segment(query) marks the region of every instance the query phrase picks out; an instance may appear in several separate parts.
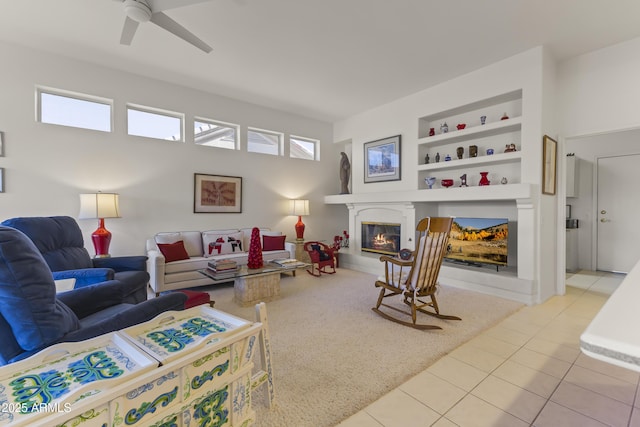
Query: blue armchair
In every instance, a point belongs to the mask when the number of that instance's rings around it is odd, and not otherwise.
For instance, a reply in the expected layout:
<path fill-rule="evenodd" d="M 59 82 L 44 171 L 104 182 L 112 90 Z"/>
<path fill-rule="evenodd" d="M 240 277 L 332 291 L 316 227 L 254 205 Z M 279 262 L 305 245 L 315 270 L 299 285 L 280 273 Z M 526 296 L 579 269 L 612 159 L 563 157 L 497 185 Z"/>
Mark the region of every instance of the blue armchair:
<path fill-rule="evenodd" d="M 1 225 L 8 226 L 19 230 L 32 240 L 52 272 L 55 280 L 73 278 L 77 281 L 74 287 L 78 288 L 110 280 L 117 280 L 128 285 L 131 292 L 127 295 L 126 302 L 137 303 L 147 299 L 147 293 L 146 286 L 149 281 L 149 275 L 146 270 L 146 256 L 129 256 L 92 259 L 85 247 L 81 229 L 73 218 L 66 216 L 55 216 L 51 217 L 21 217 L 4 220 Z M 140 288 L 141 283 L 146 285 Z"/>
<path fill-rule="evenodd" d="M 183 310 L 187 295 L 180 293 L 171 293 L 136 304 L 124 303 L 129 293 L 128 285 L 116 280 L 90 285 L 63 293 L 57 294 L 52 273 L 36 246 L 25 234 L 11 227 L 0 226 L 0 366 L 20 360 L 56 343 L 81 341 L 148 321 L 167 310 Z"/>

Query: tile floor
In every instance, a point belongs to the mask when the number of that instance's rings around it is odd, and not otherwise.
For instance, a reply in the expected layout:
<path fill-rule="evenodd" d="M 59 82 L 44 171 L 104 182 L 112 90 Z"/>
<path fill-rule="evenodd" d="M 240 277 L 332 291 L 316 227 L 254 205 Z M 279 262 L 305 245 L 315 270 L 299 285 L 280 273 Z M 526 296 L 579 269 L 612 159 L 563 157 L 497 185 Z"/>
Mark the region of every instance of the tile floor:
<path fill-rule="evenodd" d="M 625 275 L 582 271 L 567 277 L 567 290 L 565 296 L 557 296 L 540 305 L 524 308 L 439 360 L 426 370 L 340 424 L 339 427 L 484 426 L 521 426 L 558 427 L 621 426 L 640 427 L 639 373 L 598 361 L 582 354 L 579 349 L 579 336 Z"/>

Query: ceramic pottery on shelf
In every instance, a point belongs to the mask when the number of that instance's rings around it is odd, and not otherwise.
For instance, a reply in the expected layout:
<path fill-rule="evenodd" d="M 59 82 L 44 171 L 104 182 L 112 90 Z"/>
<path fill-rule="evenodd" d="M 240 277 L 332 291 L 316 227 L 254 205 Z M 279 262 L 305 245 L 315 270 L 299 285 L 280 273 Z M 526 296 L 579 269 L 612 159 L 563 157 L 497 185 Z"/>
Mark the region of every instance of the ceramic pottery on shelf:
<path fill-rule="evenodd" d="M 484 115 L 480 117 L 481 125 L 484 125 L 486 122 L 486 116 Z"/>
<path fill-rule="evenodd" d="M 457 127 L 458 131 L 459 130 L 465 129 L 466 125 L 467 124 L 461 123 L 463 124 L 458 124 Z"/>
<path fill-rule="evenodd" d="M 508 183 L 508 181 L 506 177 L 502 177 L 501 181 L 501 185 L 502 183 L 503 185 Z"/>
<path fill-rule="evenodd" d="M 446 122 L 442 124 L 441 123 L 440 129 L 441 133 L 447 133 L 448 131 L 448 126 Z"/>
<path fill-rule="evenodd" d="M 436 177 L 426 177 L 424 180 L 426 185 L 428 186 L 428 189 L 432 189 L 432 187 L 436 180 Z"/>
<path fill-rule="evenodd" d="M 447 154 L 445 157 L 445 161 L 450 161 L 451 159 L 450 155 Z"/>
<path fill-rule="evenodd" d="M 507 120 L 509 118 L 506 112 L 505 112 L 501 118 L 501 120 Z"/>
<path fill-rule="evenodd" d="M 429 131 L 429 136 L 434 136 L 435 134 L 435 130 L 432 126 Z"/>
<path fill-rule="evenodd" d="M 481 176 L 479 183 L 480 186 L 486 186 L 490 185 L 490 182 L 488 178 L 487 179 L 488 172 L 480 172 Z"/>
<path fill-rule="evenodd" d="M 457 157 L 458 159 L 462 159 L 463 157 L 464 152 L 464 148 L 462 147 L 457 147 L 456 151 Z"/>
<path fill-rule="evenodd" d="M 486 154 L 488 155 L 492 155 L 494 154 L 494 150 L 491 148 L 490 148 L 486 150 Z"/>
<path fill-rule="evenodd" d="M 442 179 L 441 181 L 441 185 L 446 188 L 450 187 L 452 186 L 454 182 L 453 179 Z"/>
<path fill-rule="evenodd" d="M 505 150 L 504 151 L 505 153 L 510 152 L 514 152 L 516 151 L 516 147 L 515 144 L 511 143 L 513 144 L 506 144 Z"/>
<path fill-rule="evenodd" d="M 464 175 L 460 176 L 461 182 L 460 187 L 467 187 L 467 174 L 462 174 Z"/>
<path fill-rule="evenodd" d="M 469 145 L 469 156 L 470 158 L 474 158 L 477 157 L 477 148 L 479 148 L 475 145 L 471 145 L 470 147 Z"/>

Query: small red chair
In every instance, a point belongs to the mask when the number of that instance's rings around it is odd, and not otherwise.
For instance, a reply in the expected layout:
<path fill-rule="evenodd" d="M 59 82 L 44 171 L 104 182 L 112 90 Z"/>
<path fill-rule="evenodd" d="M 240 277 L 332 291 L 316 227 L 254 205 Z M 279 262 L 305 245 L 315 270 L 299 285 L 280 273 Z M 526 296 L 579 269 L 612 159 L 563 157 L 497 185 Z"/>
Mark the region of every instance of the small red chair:
<path fill-rule="evenodd" d="M 335 267 L 335 249 L 321 242 L 313 241 L 304 243 L 304 249 L 309 255 L 311 262 L 311 270 L 306 270 L 310 274 L 319 277 L 322 273 L 329 274 L 333 274 L 336 272 Z M 331 271 L 325 269 L 330 267 Z"/>

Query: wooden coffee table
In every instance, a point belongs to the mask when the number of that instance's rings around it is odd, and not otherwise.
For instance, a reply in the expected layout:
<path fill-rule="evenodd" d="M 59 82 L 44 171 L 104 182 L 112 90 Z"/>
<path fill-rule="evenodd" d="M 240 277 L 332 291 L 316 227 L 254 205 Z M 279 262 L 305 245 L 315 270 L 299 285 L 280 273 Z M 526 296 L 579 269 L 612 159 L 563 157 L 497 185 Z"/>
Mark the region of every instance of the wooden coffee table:
<path fill-rule="evenodd" d="M 253 269 L 249 269 L 246 265 L 241 267 L 236 271 L 232 273 L 214 273 L 207 269 L 199 270 L 199 272 L 216 282 L 223 282 L 234 281 L 234 299 L 240 306 L 249 306 L 261 302 L 266 302 L 278 298 L 280 294 L 280 278 L 282 273 L 291 273 L 295 274 L 296 270 L 309 267 L 309 264 L 302 263 L 293 267 L 283 267 L 273 263 L 266 263 L 263 268 Z"/>

